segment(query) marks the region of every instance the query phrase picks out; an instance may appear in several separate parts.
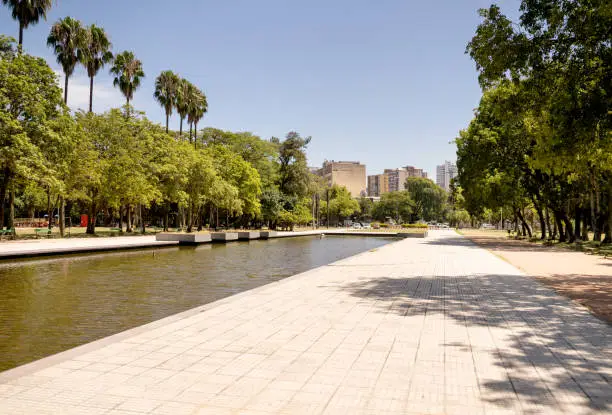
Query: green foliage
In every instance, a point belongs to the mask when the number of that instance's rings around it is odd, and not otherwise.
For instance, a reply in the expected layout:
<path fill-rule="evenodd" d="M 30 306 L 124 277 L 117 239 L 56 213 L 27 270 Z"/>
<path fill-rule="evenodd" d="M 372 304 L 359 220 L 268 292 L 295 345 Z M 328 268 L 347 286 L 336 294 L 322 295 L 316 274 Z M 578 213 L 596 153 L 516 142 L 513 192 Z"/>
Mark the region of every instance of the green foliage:
<path fill-rule="evenodd" d="M 428 225 L 426 224 L 421 224 L 418 223 L 414 224 L 402 224 L 401 227 L 407 229 L 428 229 Z"/>
<path fill-rule="evenodd" d="M 141 61 L 136 58 L 133 52 L 125 51 L 117 55 L 116 54 L 110 73 L 114 76 L 113 85 L 118 88 L 126 98 L 128 107 L 135 91 L 139 88 L 141 81 L 145 76 Z"/>
<path fill-rule="evenodd" d="M 329 209 L 331 214 L 341 219 L 344 218 L 349 218 L 360 211 L 360 206 L 357 200 L 353 199 L 349 191 L 343 186 L 334 185 L 331 189 L 331 194 L 329 204 Z"/>
<path fill-rule="evenodd" d="M 438 220 L 442 218 L 447 197 L 446 192 L 429 179 L 413 177 L 408 177 L 404 185 L 408 192 L 413 203 L 413 214 L 415 218 L 427 221 Z"/>
<path fill-rule="evenodd" d="M 310 174 L 308 170 L 307 161 L 305 150 L 311 139 L 310 137 L 303 138 L 296 132 L 291 132 L 287 134 L 285 141 L 281 142 L 277 139 L 273 139 L 273 143 L 278 143 L 279 147 L 279 170 L 278 185 L 281 192 L 287 195 L 300 198 L 306 196 L 308 193 L 310 182 Z"/>
<path fill-rule="evenodd" d="M 13 19 L 19 21 L 19 45 L 21 46 L 23 42 L 23 29 L 28 28 L 30 25 L 38 23 L 41 17 L 46 19 L 46 14 L 52 5 L 52 0 L 2 0 L 3 4 L 8 6 L 11 10 Z"/>
<path fill-rule="evenodd" d="M 377 220 L 384 222 L 389 218 L 390 218 L 399 223 L 410 221 L 411 216 L 413 213 L 413 207 L 414 203 L 408 191 L 396 191 L 383 194 L 380 201 L 374 205 L 372 216 Z"/>
<path fill-rule="evenodd" d="M 534 0 L 522 2 L 520 21 L 515 25 L 495 5 L 480 11 L 483 20 L 466 50 L 476 63 L 484 93 L 474 119 L 457 140 L 459 179 L 463 192 L 465 207 L 473 217 L 484 217 L 487 210 L 506 212 L 530 234 L 527 216 L 536 211 L 544 239 L 549 228 L 545 214 L 550 211 L 559 230 L 559 240 L 574 240 L 586 234 L 580 231 L 580 224 L 589 226 L 598 242 L 602 230 L 607 229 L 606 241 L 612 242 L 612 138 L 610 134 L 612 99 L 612 47 L 609 30 L 612 25 L 609 0 L 586 2 Z"/>
<path fill-rule="evenodd" d="M 93 24 L 85 29 L 85 38 L 77 53 L 79 62 L 85 66 L 90 82 L 90 92 L 89 111 L 92 112 L 93 100 L 93 79 L 106 64 L 112 61 L 113 56 L 110 50 L 112 46 L 104 29 Z"/>
<path fill-rule="evenodd" d="M 88 39 L 87 31 L 83 28 L 81 22 L 70 17 L 67 17 L 60 20 L 53 25 L 47 40 L 47 45 L 52 47 L 58 63 L 61 65 L 65 75 L 64 98 L 64 102 L 67 103 L 68 85 L 68 79 L 73 73 L 76 66 L 79 61 L 78 56 L 82 49 L 86 48 Z"/>
<path fill-rule="evenodd" d="M 239 155 L 246 161 L 250 163 L 259 173 L 262 183 L 262 188 L 268 189 L 274 186 L 278 178 L 278 144 L 263 139 L 250 133 L 237 133 L 211 128 L 207 128 L 202 131 L 201 141 L 205 145 L 221 145 L 227 147 Z"/>
<path fill-rule="evenodd" d="M 166 132 L 169 133 L 169 119 L 176 104 L 178 87 L 181 79 L 173 71 L 168 70 L 162 72 L 156 79 L 154 97 L 160 105 L 164 108 L 166 116 Z"/>

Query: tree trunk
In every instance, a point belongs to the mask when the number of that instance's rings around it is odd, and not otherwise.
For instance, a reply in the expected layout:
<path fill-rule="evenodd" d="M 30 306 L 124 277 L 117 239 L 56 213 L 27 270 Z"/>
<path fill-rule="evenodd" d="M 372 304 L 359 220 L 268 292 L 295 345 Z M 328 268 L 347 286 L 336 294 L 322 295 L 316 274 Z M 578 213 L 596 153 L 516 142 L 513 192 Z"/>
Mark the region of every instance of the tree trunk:
<path fill-rule="evenodd" d="M 523 236 L 527 236 L 525 234 L 526 231 L 530 238 L 532 237 L 532 233 L 531 229 L 528 224 L 525 220 L 523 215 L 520 209 L 517 209 L 517 215 L 520 220 L 522 224 L 523 230 Z"/>
<path fill-rule="evenodd" d="M 566 241 L 566 237 L 565 233 L 563 229 L 563 225 L 561 217 L 559 213 L 555 211 L 553 212 L 559 236 L 559 242 L 564 242 Z"/>
<path fill-rule="evenodd" d="M 581 240 L 581 226 L 582 214 L 582 210 L 578 204 L 575 207 L 574 213 L 575 217 L 574 235 L 574 240 L 577 241 Z M 586 227 L 586 221 L 583 221 L 582 225 Z"/>
<path fill-rule="evenodd" d="M 65 77 L 64 95 L 64 102 L 67 106 L 68 90 L 68 85 L 69 77 L 67 74 Z"/>
<path fill-rule="evenodd" d="M 534 197 L 532 200 L 537 213 L 539 218 L 541 229 L 541 240 L 545 240 L 546 238 L 546 221 L 541 207 L 536 201 Z"/>
<path fill-rule="evenodd" d="M 572 224 L 566 212 L 562 212 L 562 221 L 563 221 L 565 225 L 565 229 L 566 239 L 571 243 L 575 242 L 576 238 L 574 233 Z"/>
<path fill-rule="evenodd" d="M 143 215 L 143 211 L 142 204 L 139 204 L 139 214 L 142 227 L 142 233 L 145 234 L 146 232 L 146 227 Z"/>
<path fill-rule="evenodd" d="M 583 210 L 582 235 L 581 237 L 582 241 L 588 241 L 588 225 L 591 221 L 590 216 L 589 218 L 590 212 L 589 208 Z"/>
<path fill-rule="evenodd" d="M 130 101 L 129 97 L 126 97 L 126 118 L 130 119 Z"/>
<path fill-rule="evenodd" d="M 23 36 L 24 30 L 24 26 L 20 21 L 19 26 L 19 42 L 18 44 L 21 49 L 23 45 Z"/>
<path fill-rule="evenodd" d="M 65 234 L 65 201 L 64 197 L 60 196 L 59 199 L 59 224 L 60 236 L 63 238 Z"/>
<path fill-rule="evenodd" d="M 607 244 L 612 243 L 612 186 L 611 188 L 608 195 L 608 217 L 607 224 L 604 241 L 602 242 Z"/>
<path fill-rule="evenodd" d="M 192 232 L 193 220 L 193 208 L 194 210 L 193 204 L 191 201 L 189 204 L 188 217 L 188 221 L 187 232 L 190 233 Z"/>
<path fill-rule="evenodd" d="M 92 200 L 89 207 L 88 218 L 87 228 L 86 233 L 91 235 L 95 235 L 96 217 L 97 213 L 96 209 L 96 205 L 95 201 Z"/>
<path fill-rule="evenodd" d="M 121 233 L 123 233 L 123 217 L 124 207 L 125 206 L 121 205 L 119 207 L 119 228 Z"/>
<path fill-rule="evenodd" d="M 130 205 L 126 205 L 127 213 L 127 218 L 126 231 L 127 233 L 131 233 L 132 231 L 132 220 L 131 207 Z"/>
<path fill-rule="evenodd" d="M 169 131 L 169 116 L 170 116 L 168 112 L 166 112 L 166 132 L 168 135 Z"/>
<path fill-rule="evenodd" d="M 0 187 L 0 229 L 2 229 L 4 225 L 5 221 L 5 209 L 6 195 L 10 181 L 12 175 L 10 170 L 7 166 L 4 170 L 3 179 L 2 183 Z"/>
<path fill-rule="evenodd" d="M 193 124 L 191 121 L 189 124 L 189 139 L 191 143 L 192 141 Z"/>
<path fill-rule="evenodd" d="M 546 224 L 548 231 L 548 235 L 550 239 L 554 239 L 554 235 L 555 236 L 552 230 L 551 225 L 550 219 L 549 210 L 546 206 L 545 208 L 545 216 Z"/>
<path fill-rule="evenodd" d="M 47 211 L 48 225 L 48 229 L 51 230 L 52 228 L 52 215 L 51 200 L 50 189 L 48 186 L 47 191 Z"/>
<path fill-rule="evenodd" d="M 183 123 L 184 118 L 180 116 L 180 126 L 179 135 L 182 139 Z"/>
<path fill-rule="evenodd" d="M 11 229 L 15 228 L 15 191 L 16 190 L 12 189 L 9 192 L 9 215 L 7 225 L 7 229 Z"/>
<path fill-rule="evenodd" d="M 92 76 L 90 76 L 90 86 L 89 105 L 89 112 L 92 113 L 93 111 L 93 95 L 94 81 L 94 77 Z"/>
<path fill-rule="evenodd" d="M 194 137 L 193 142 L 194 144 L 194 148 L 197 148 L 197 132 L 198 134 L 197 126 L 197 122 L 198 121 L 194 122 Z"/>

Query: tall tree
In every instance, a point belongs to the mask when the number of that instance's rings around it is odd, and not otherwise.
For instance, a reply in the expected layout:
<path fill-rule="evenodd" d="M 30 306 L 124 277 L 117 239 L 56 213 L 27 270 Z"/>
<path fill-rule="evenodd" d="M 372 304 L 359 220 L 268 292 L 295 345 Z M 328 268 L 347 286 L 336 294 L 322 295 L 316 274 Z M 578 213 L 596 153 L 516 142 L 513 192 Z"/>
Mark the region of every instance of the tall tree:
<path fill-rule="evenodd" d="M 282 142 L 275 138 L 271 140 L 279 145 L 279 170 L 278 185 L 281 192 L 286 195 L 300 198 L 307 195 L 310 178 L 305 150 L 307 146 L 311 141 L 311 137 L 302 138 L 298 132 L 291 132 L 287 134 L 286 139 Z"/>
<path fill-rule="evenodd" d="M 205 94 L 201 91 L 197 90 L 191 103 L 189 107 L 187 117 L 190 124 L 190 140 L 191 138 L 191 125 L 193 125 L 195 130 L 194 145 L 197 143 L 197 137 L 198 133 L 197 126 L 199 122 L 207 111 L 208 108 L 207 101 Z"/>
<path fill-rule="evenodd" d="M 196 92 L 195 86 L 188 81 L 181 78 L 178 86 L 177 95 L 176 108 L 178 113 L 180 117 L 180 123 L 179 134 L 182 138 L 183 120 L 187 117 L 191 103 L 193 102 Z"/>
<path fill-rule="evenodd" d="M 122 93 L 125 97 L 127 102 L 127 110 L 129 116 L 129 106 L 134 94 L 135 90 L 139 88 L 141 80 L 145 75 L 141 61 L 136 58 L 132 51 L 125 51 L 115 56 L 114 62 L 110 72 L 114 76 L 113 85 L 119 88 Z"/>
<path fill-rule="evenodd" d="M 436 220 L 440 220 L 443 215 L 444 205 L 447 198 L 446 192 L 442 188 L 438 186 L 430 179 L 414 177 L 409 177 L 404 184 L 405 189 L 408 191 L 413 202 L 413 213 L 418 219 L 422 219 L 426 221 Z"/>
<path fill-rule="evenodd" d="M 169 133 L 169 119 L 176 104 L 178 87 L 181 79 L 173 71 L 168 70 L 162 72 L 156 79 L 154 96 L 160 105 L 164 108 L 166 116 L 166 133 Z"/>
<path fill-rule="evenodd" d="M 77 63 L 79 51 L 85 46 L 86 37 L 86 33 L 81 24 L 81 22 L 70 17 L 67 17 L 60 20 L 53 25 L 47 40 L 48 46 L 52 47 L 56 56 L 57 62 L 61 65 L 65 75 L 64 98 L 64 103 L 67 104 L 68 90 L 68 84 L 69 78 L 73 73 Z"/>
<path fill-rule="evenodd" d="M 12 9 L 12 17 L 19 22 L 19 46 L 23 46 L 23 32 L 29 25 L 38 23 L 41 17 L 46 19 L 46 14 L 52 5 L 52 0 L 1 0 L 3 4 Z"/>
<path fill-rule="evenodd" d="M 94 78 L 102 67 L 113 60 L 113 56 L 110 50 L 112 46 L 104 29 L 92 24 L 86 29 L 85 36 L 85 41 L 83 46 L 79 51 L 78 55 L 79 61 L 86 67 L 90 82 L 89 112 L 93 112 L 93 96 Z"/>

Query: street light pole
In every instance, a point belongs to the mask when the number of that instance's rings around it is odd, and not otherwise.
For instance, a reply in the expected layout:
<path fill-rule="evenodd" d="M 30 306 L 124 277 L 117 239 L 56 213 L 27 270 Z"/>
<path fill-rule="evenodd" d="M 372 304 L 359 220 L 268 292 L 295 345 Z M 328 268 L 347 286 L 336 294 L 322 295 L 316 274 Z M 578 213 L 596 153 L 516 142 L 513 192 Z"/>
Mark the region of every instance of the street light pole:
<path fill-rule="evenodd" d="M 329 230 L 330 220 L 330 214 L 329 197 L 329 189 L 330 188 L 326 189 L 327 207 L 327 227 Z"/>

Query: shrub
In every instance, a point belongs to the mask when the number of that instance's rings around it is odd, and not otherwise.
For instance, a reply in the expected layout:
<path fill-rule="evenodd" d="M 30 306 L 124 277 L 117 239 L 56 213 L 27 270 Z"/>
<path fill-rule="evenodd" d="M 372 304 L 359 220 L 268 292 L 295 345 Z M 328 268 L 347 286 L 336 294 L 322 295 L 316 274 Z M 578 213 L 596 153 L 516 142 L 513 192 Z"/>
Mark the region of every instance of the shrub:
<path fill-rule="evenodd" d="M 408 228 L 423 229 L 427 229 L 429 225 L 425 224 L 401 224 L 402 228 Z"/>
<path fill-rule="evenodd" d="M 374 229 L 379 229 L 381 227 L 380 223 L 376 222 L 372 222 L 374 223 L 371 223 L 371 227 Z"/>
<path fill-rule="evenodd" d="M 386 223 L 382 223 L 381 225 L 380 223 L 380 228 L 388 228 L 390 225 Z"/>

